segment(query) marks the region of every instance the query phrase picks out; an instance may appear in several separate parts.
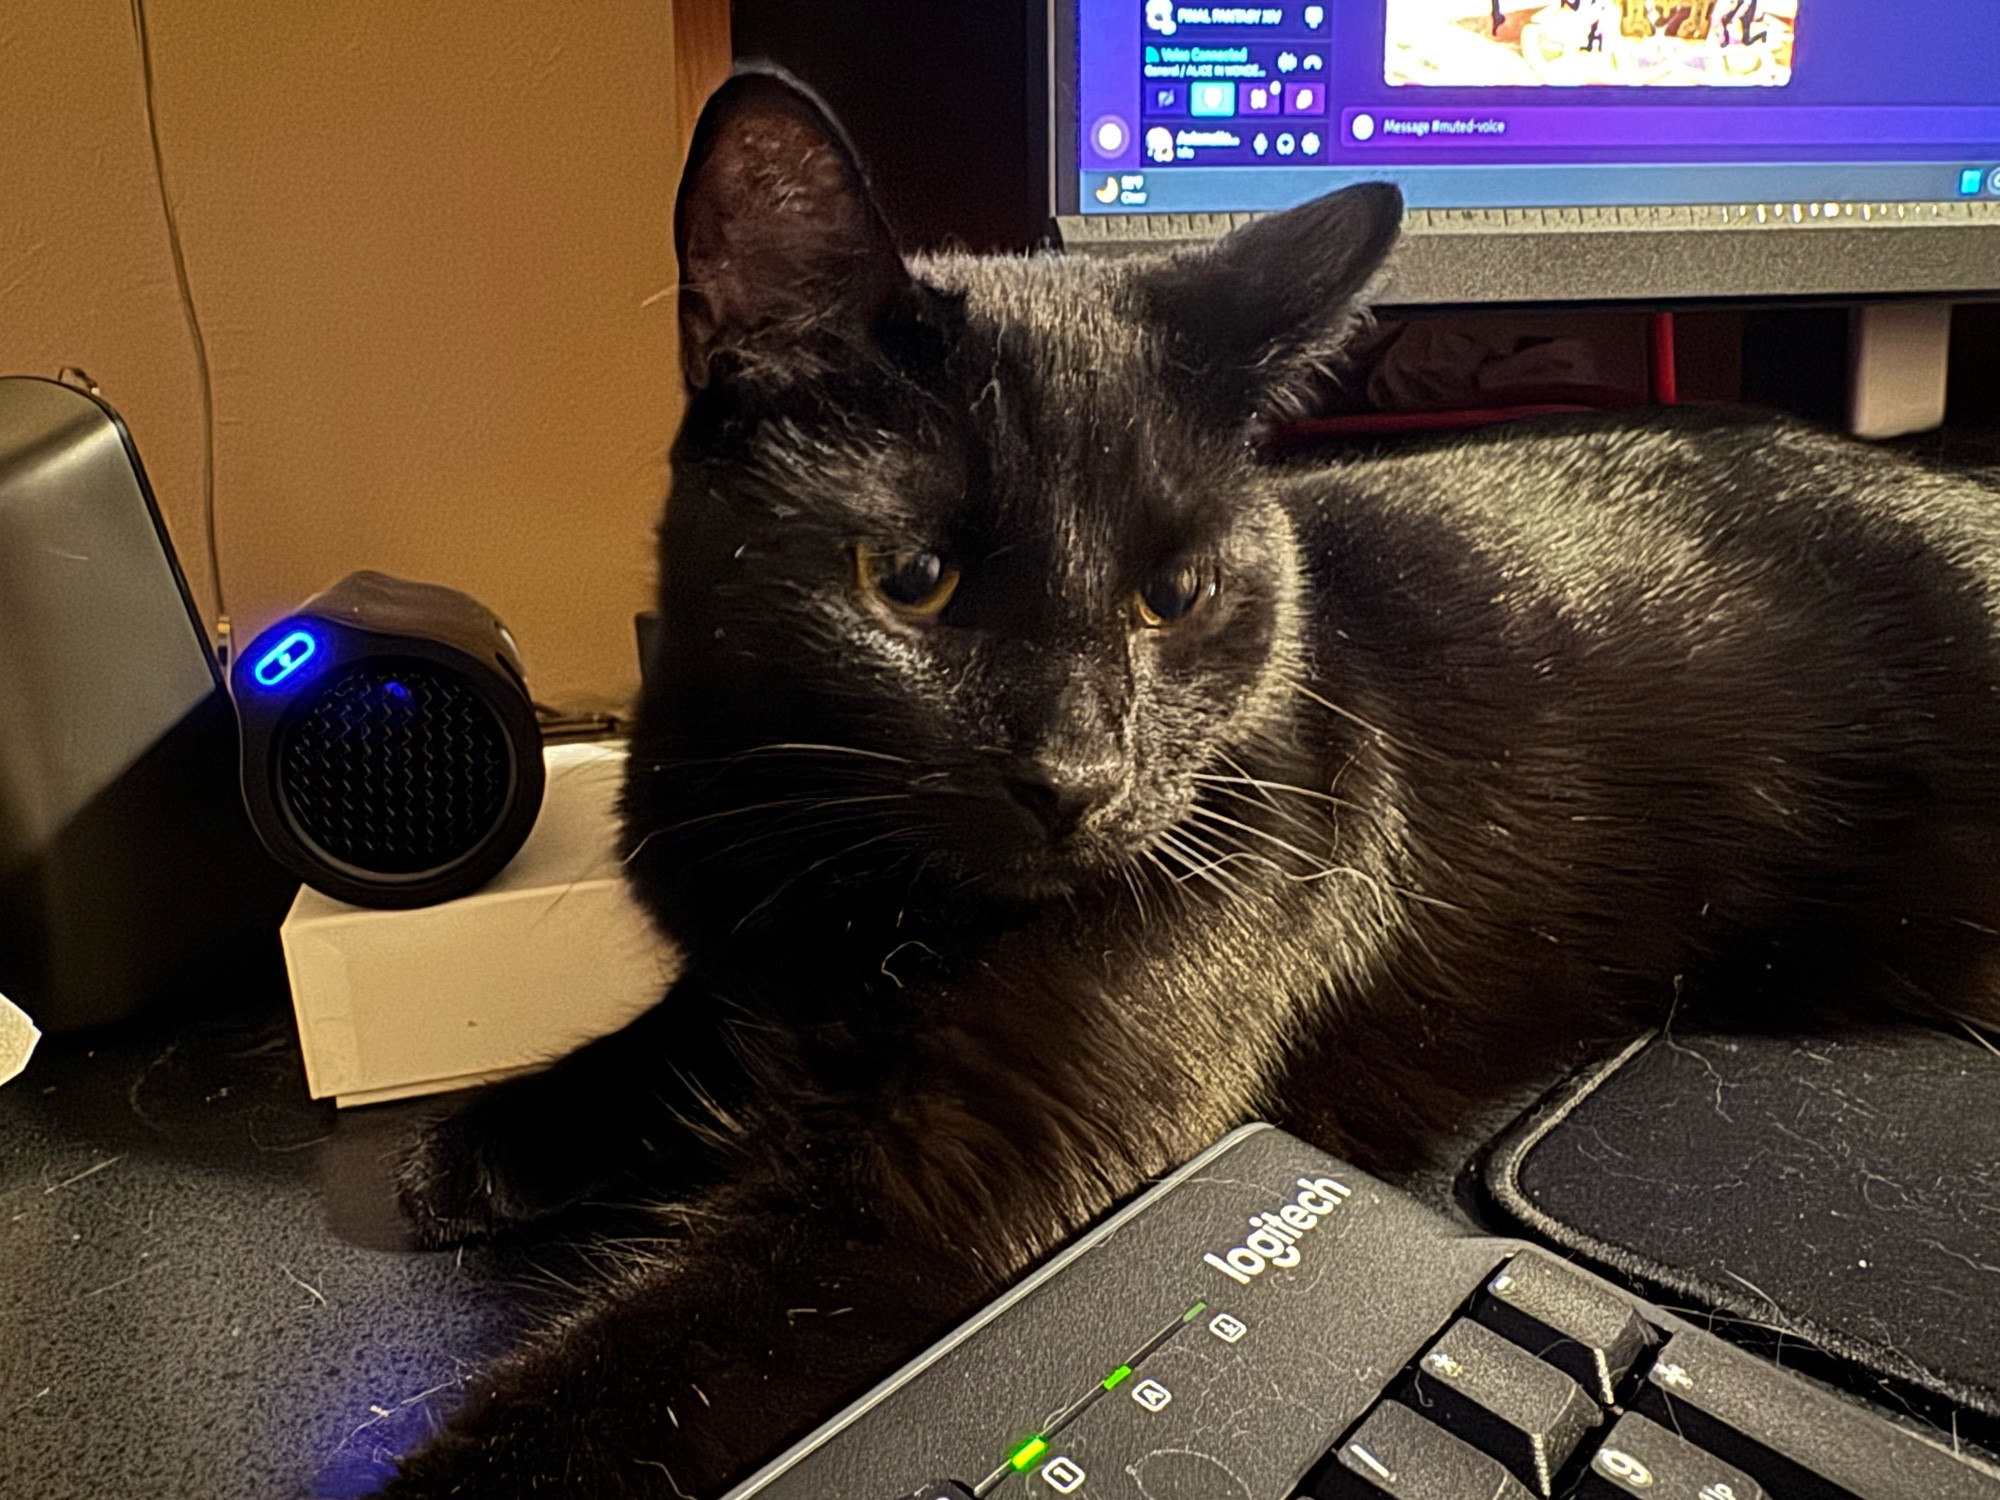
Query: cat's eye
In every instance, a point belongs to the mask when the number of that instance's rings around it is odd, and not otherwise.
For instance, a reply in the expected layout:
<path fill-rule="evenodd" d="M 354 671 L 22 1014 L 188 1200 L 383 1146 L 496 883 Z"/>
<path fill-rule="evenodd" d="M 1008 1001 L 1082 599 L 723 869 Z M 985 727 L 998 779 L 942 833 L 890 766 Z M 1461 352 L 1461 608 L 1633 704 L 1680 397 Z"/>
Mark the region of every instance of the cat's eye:
<path fill-rule="evenodd" d="M 1162 628 L 1182 620 L 1215 595 L 1218 589 L 1217 581 L 1212 574 L 1194 563 L 1182 562 L 1165 567 L 1147 579 L 1134 596 L 1135 612 L 1141 624 L 1149 628 Z"/>
<path fill-rule="evenodd" d="M 863 549 L 857 551 L 858 574 L 862 588 L 902 616 L 931 619 L 943 610 L 959 582 L 960 572 L 935 551 Z"/>

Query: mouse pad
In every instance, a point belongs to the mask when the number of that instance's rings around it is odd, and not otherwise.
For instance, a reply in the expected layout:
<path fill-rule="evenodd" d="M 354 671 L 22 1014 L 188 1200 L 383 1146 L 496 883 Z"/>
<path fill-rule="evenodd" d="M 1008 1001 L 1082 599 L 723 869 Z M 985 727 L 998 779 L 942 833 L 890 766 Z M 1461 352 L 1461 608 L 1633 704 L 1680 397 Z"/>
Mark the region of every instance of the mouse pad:
<path fill-rule="evenodd" d="M 1871 1371 L 1934 1392 L 1969 1410 L 2000 1416 L 2000 1054 L 1965 1034 L 1913 1028 L 1814 1038 L 1672 1033 L 1649 1035 L 1561 1090 L 1498 1142 L 1485 1165 L 1485 1185 L 1502 1208 L 1534 1234 L 1577 1256 L 1769 1333 L 1793 1334 Z"/>

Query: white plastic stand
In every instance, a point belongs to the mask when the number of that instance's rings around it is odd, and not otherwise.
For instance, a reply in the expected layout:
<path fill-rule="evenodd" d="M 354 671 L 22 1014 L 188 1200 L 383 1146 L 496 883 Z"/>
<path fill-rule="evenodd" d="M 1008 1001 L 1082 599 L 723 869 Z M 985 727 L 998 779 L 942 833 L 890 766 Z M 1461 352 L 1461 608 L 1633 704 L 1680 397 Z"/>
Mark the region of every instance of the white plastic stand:
<path fill-rule="evenodd" d="M 311 1094 L 348 1106 L 467 1087 L 545 1064 L 590 1039 L 616 1029 L 659 1001 L 679 962 L 626 890 L 616 850 L 616 799 L 625 763 L 622 747 L 568 744 L 547 749 L 547 791 L 537 824 L 517 857 L 486 887 L 459 900 L 409 911 L 363 910 L 304 887 L 281 931 Z"/>
<path fill-rule="evenodd" d="M 1884 439 L 1937 428 L 1944 420 L 1952 306 L 1949 302 L 1918 301 L 1866 304 L 1851 313 L 1849 430 L 1865 439 Z"/>

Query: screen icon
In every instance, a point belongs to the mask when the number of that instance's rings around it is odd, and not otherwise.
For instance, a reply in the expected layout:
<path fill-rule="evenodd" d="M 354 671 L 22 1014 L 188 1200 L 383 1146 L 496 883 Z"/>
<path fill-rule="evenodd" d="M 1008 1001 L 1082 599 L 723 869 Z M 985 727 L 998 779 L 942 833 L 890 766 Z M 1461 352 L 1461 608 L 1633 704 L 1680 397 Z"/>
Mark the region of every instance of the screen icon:
<path fill-rule="evenodd" d="M 1119 178 L 1115 175 L 1108 177 L 1102 185 L 1094 193 L 1097 201 L 1107 205 L 1118 201 L 1121 191 Z"/>
<path fill-rule="evenodd" d="M 1973 196 L 1979 194 L 1984 174 L 1979 168 L 1962 169 L 1959 181 L 1959 193 L 1964 196 Z"/>
<path fill-rule="evenodd" d="M 1227 118 L 1236 114 L 1236 84 L 1232 81 L 1200 81 L 1189 84 L 1189 113 L 1196 117 Z"/>
<path fill-rule="evenodd" d="M 1988 191 L 1996 195 L 2000 195 L 2000 168 L 1995 168 L 1988 180 Z"/>
<path fill-rule="evenodd" d="M 1058 1456 L 1044 1465 L 1040 1471 L 1040 1477 L 1059 1494 L 1068 1495 L 1077 1491 L 1086 1479 L 1085 1471 L 1066 1456 Z"/>

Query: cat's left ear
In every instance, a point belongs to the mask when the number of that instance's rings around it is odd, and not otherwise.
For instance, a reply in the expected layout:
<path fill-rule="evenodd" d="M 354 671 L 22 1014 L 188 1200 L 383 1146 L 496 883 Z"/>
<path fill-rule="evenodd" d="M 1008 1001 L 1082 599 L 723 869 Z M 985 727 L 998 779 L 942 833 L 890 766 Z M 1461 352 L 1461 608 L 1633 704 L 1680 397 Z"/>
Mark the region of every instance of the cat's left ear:
<path fill-rule="evenodd" d="M 1221 420 L 1236 422 L 1298 413 L 1310 395 L 1314 374 L 1333 362 L 1360 318 L 1362 293 L 1397 241 L 1402 219 L 1402 194 L 1392 184 L 1363 184 L 1323 196 L 1291 210 L 1254 220 L 1207 248 L 1175 257 L 1139 277 L 1138 290 L 1150 319 L 1166 329 L 1175 365 L 1189 380 L 1189 397 Z"/>
<path fill-rule="evenodd" d="M 847 136 L 814 94 L 779 69 L 753 66 L 740 69 L 712 95 L 697 123 L 676 206 L 675 231 L 680 273 L 680 320 L 683 368 L 690 387 L 700 389 L 719 374 L 718 362 L 799 367 L 829 341 L 865 338 L 888 305 L 907 289 L 910 279 Z"/>

